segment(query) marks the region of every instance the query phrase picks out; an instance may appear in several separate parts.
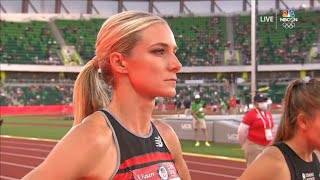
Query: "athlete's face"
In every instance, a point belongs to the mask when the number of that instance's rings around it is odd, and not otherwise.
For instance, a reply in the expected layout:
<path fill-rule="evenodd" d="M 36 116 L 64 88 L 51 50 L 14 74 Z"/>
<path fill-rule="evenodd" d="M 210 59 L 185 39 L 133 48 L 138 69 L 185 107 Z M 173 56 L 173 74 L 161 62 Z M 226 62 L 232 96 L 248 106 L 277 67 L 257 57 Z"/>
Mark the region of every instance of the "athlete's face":
<path fill-rule="evenodd" d="M 314 120 L 310 120 L 310 122 L 308 124 L 307 135 L 307 139 L 311 142 L 309 143 L 313 145 L 311 146 L 315 146 L 315 148 L 320 150 L 320 137 L 320 110 L 318 110 L 314 115 L 312 118 Z"/>
<path fill-rule="evenodd" d="M 137 44 L 132 50 L 129 57 L 126 57 L 128 65 L 128 75 L 132 85 L 136 91 L 140 94 L 151 98 L 160 97 L 174 97 L 176 93 L 176 83 L 177 77 L 176 73 L 180 70 L 182 66 L 175 54 L 177 50 L 176 43 L 172 32 L 168 26 L 162 23 L 158 23 L 150 26 L 141 32 L 141 40 Z"/>

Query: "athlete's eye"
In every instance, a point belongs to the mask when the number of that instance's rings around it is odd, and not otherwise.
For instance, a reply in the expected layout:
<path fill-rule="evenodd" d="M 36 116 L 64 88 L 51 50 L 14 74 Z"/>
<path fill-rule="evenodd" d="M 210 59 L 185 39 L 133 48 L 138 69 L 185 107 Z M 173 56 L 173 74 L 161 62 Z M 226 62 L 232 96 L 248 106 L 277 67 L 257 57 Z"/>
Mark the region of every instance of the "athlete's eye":
<path fill-rule="evenodd" d="M 159 55 L 164 55 L 165 51 L 164 49 L 156 49 L 158 50 L 153 50 L 152 53 Z"/>

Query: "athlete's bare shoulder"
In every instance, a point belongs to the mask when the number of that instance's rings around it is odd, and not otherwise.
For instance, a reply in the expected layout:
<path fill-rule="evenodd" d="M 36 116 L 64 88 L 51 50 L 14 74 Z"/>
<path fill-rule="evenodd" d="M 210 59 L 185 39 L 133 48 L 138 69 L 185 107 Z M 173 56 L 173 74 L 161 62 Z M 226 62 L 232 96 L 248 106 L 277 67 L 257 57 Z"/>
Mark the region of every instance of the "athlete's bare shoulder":
<path fill-rule="evenodd" d="M 86 118 L 79 126 L 84 126 L 78 128 L 83 128 L 82 134 L 87 137 L 82 138 L 87 138 L 86 140 L 89 147 L 91 146 L 91 150 L 88 154 L 89 161 L 86 166 L 92 167 L 89 173 L 90 174 L 94 175 L 94 177 L 109 177 L 113 173 L 117 163 L 117 153 L 115 144 L 111 128 L 106 121 L 108 121 L 101 111 L 97 111 Z"/>
<path fill-rule="evenodd" d="M 42 164 L 36 168 L 28 175 L 23 179 L 49 179 L 47 180 L 56 179 L 76 179 L 89 176 L 106 177 L 112 174 L 116 164 L 104 163 L 105 158 L 108 153 L 116 153 L 111 130 L 110 129 L 100 113 L 96 112 L 86 118 L 85 118 L 83 122 L 71 128 L 69 132 L 60 140 Z M 104 171 L 100 171 L 101 164 L 107 165 L 108 169 L 104 166 Z M 112 159 L 108 161 L 117 161 Z M 110 172 L 106 171 L 110 168 Z"/>
<path fill-rule="evenodd" d="M 162 120 L 157 119 L 153 119 L 152 121 L 162 136 L 170 136 L 175 135 L 175 133 L 171 126 Z"/>
<path fill-rule="evenodd" d="M 159 132 L 161 136 L 164 140 L 169 150 L 175 157 L 176 153 L 177 155 L 181 153 L 180 142 L 175 132 L 171 126 L 162 120 L 153 120 L 153 122 Z"/>
<path fill-rule="evenodd" d="M 278 148 L 274 146 L 270 146 L 263 151 L 252 164 L 249 165 L 245 171 L 241 176 L 239 179 L 242 180 L 249 180 L 253 179 L 266 180 L 270 179 L 271 176 L 273 180 L 277 180 L 290 179 L 290 175 L 288 167 L 286 164 L 285 158 L 283 156 L 281 152 Z"/>
<path fill-rule="evenodd" d="M 94 113 L 85 118 L 82 123 L 81 123 L 76 127 L 81 135 L 79 136 L 85 136 L 83 137 L 87 142 L 87 143 L 91 144 L 94 146 L 98 146 L 101 148 L 105 148 L 110 144 L 108 144 L 112 138 L 112 132 L 106 121 L 105 117 L 103 116 L 101 112 L 98 111 Z"/>

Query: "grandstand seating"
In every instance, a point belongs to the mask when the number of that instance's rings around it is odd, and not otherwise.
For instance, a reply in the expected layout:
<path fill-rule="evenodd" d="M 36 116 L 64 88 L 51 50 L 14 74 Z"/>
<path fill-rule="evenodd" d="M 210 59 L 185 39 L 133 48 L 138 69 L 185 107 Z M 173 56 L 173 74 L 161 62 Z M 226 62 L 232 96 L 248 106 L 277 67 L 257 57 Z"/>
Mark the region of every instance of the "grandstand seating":
<path fill-rule="evenodd" d="M 203 100 L 208 104 L 212 104 L 213 101 L 217 101 L 219 102 L 223 100 L 228 105 L 230 98 L 230 91 L 226 85 L 226 84 L 217 83 L 215 84 L 193 85 L 179 84 L 176 89 L 178 95 L 173 99 L 177 99 L 183 102 L 183 98 L 187 96 L 191 99 L 194 99 L 195 94 L 200 94 Z M 287 87 L 287 83 L 283 82 L 284 83 L 275 84 L 269 87 L 269 90 L 262 92 L 267 94 L 267 96 L 271 98 L 273 102 L 277 104 L 281 104 Z M 251 103 L 251 94 L 249 84 L 246 85 L 237 85 L 237 91 L 236 95 L 242 104 Z M 166 99 L 166 103 L 170 104 L 174 100 L 170 99 Z M 266 86 L 263 83 L 258 85 L 258 89 Z"/>
<path fill-rule="evenodd" d="M 240 50 L 243 56 L 243 58 L 246 58 L 242 61 L 246 64 L 250 64 L 251 55 L 250 48 L 251 48 L 250 43 L 251 45 L 250 39 L 251 35 L 249 34 L 251 33 L 250 28 L 250 22 L 251 24 L 250 16 L 235 16 L 232 18 L 234 26 L 233 27 L 234 41 L 234 45 L 235 49 Z"/>
<path fill-rule="evenodd" d="M 43 105 L 64 104 L 71 104 L 72 100 L 72 87 L 65 87 L 53 84 L 41 85 L 28 85 L 26 84 L 22 86 L 18 86 L 7 84 L 5 88 L 4 87 L 5 91 L 18 101 L 20 105 Z"/>
<path fill-rule="evenodd" d="M 184 66 L 215 65 L 215 57 L 222 53 L 224 44 L 226 40 L 226 33 L 225 17 L 171 17 L 166 19 L 172 28 L 178 42 L 179 50 L 177 55 Z M 82 58 L 85 62 L 91 59 L 94 55 L 94 51 L 96 36 L 104 20 L 105 19 L 92 19 L 88 20 L 55 20 L 56 24 L 66 41 L 67 45 L 74 46 Z"/>
<path fill-rule="evenodd" d="M 279 84 L 271 86 L 270 85 L 270 90 L 268 92 L 268 97 L 270 97 L 272 99 L 273 103 L 281 104 L 285 95 L 286 87 L 287 89 L 287 84 L 281 83 L 283 84 Z"/>
<path fill-rule="evenodd" d="M 96 37 L 98 33 L 101 26 L 105 20 L 106 19 L 92 19 L 88 20 L 56 20 L 55 22 L 67 44 L 67 45 L 72 46 L 74 46 L 77 51 L 80 55 L 81 56 L 84 63 L 92 59 L 94 55 L 95 51 L 95 45 Z"/>
<path fill-rule="evenodd" d="M 217 16 L 203 17 L 188 16 L 184 17 L 165 17 L 172 29 L 176 39 L 179 49 L 176 55 L 184 66 L 208 66 L 227 65 L 223 58 L 223 54 L 227 47 L 227 21 L 227 17 Z M 295 16 L 299 19 L 293 30 L 283 28 L 279 22 L 276 30 L 274 24 L 268 23 L 258 23 L 257 36 L 257 57 L 259 64 L 279 64 L 310 63 L 305 61 L 312 46 L 319 39 L 320 20 L 319 11 L 309 12 L 301 12 L 297 11 Z M 48 22 L 35 21 L 27 22 L 11 22 L 1 21 L 0 24 L 1 31 L 0 36 L 0 62 L 12 64 L 63 64 L 59 57 L 59 46 L 56 41 L 55 37 L 51 31 Z M 94 56 L 96 36 L 105 19 L 75 20 L 60 20 L 58 19 L 54 21 L 68 46 L 74 46 L 84 63 L 90 60 Z M 5 92 L 12 95 L 21 105 L 68 104 L 72 102 L 72 87 L 61 87 L 57 84 L 29 85 L 32 83 L 21 86 L 6 84 Z M 229 89 L 222 82 L 206 83 L 203 85 L 192 85 L 184 84 L 182 80 L 177 87 L 177 96 L 172 99 L 166 99 L 167 104 L 172 104 L 174 99 L 182 100 L 183 96 L 188 96 L 192 99 L 195 93 L 201 94 L 204 100 L 209 103 L 214 99 L 218 100 L 222 99 L 227 102 L 230 97 Z M 243 58 L 250 60 L 251 53 L 250 50 L 250 16 L 237 16 L 231 17 L 233 25 L 234 45 L 235 49 L 240 51 Z M 272 99 L 274 103 L 281 103 L 285 90 L 287 82 L 272 85 L 267 93 Z M 251 102 L 250 87 L 243 85 L 238 85 L 236 94 L 243 99 L 243 102 Z M 0 97 L 0 105 L 8 105 L 12 104 L 11 100 L 2 94 Z M 250 61 L 243 60 L 242 62 L 250 65 Z M 258 87 L 262 87 L 261 83 Z"/>
<path fill-rule="evenodd" d="M 227 37 L 226 32 L 226 22 L 225 17 L 170 17 L 166 18 L 166 19 L 175 35 L 177 43 L 179 49 L 177 53 L 179 59 L 184 66 L 206 66 L 221 65 L 222 61 L 221 56 L 223 52 Z"/>
<path fill-rule="evenodd" d="M 225 90 L 223 85 L 218 86 L 218 85 L 211 84 L 201 85 L 190 85 L 180 84 L 176 89 L 179 97 L 187 96 L 191 98 L 192 99 L 194 98 L 195 94 L 200 94 L 203 100 L 210 103 L 213 98 L 222 99 L 228 96 L 229 95 L 228 91 Z"/>
<path fill-rule="evenodd" d="M 223 51 L 226 49 L 227 41 L 226 17 L 199 17 L 165 17 L 174 32 L 179 49 L 177 55 L 183 66 L 205 66 L 226 65 L 223 59 Z M 260 65 L 261 64 L 308 63 L 303 61 L 305 60 L 308 52 L 315 41 L 319 32 L 319 18 L 315 18 L 318 12 L 296 12 L 297 16 L 300 20 L 294 30 L 285 29 L 279 24 L 278 30 L 275 30 L 274 24 L 260 23 L 257 32 L 257 40 L 258 38 L 257 51 L 262 52 L 256 55 Z M 75 46 L 80 55 L 85 62 L 91 59 L 94 55 L 95 38 L 104 19 L 93 19 L 89 20 L 56 20 L 56 23 L 63 35 L 68 45 Z M 235 45 L 236 50 L 240 50 L 242 56 L 248 60 L 243 60 L 244 64 L 250 64 L 250 58 L 251 54 L 250 49 L 250 16 L 238 16 L 232 18 L 234 24 L 233 29 Z M 297 48 L 292 48 L 295 44 Z"/>
<path fill-rule="evenodd" d="M 8 94 L 13 98 L 21 105 L 40 105 L 63 104 L 72 104 L 72 99 L 73 83 L 68 82 L 64 83 L 61 81 L 43 83 L 35 81 L 36 82 L 31 83 L 27 80 L 20 80 L 19 82 L 11 81 L 7 81 L 3 89 Z M 227 84 L 219 82 L 221 83 L 216 83 L 192 84 L 179 83 L 176 88 L 178 94 L 173 98 L 169 98 L 165 99 L 165 104 L 171 104 L 177 100 L 182 102 L 184 98 L 189 97 L 190 99 L 194 99 L 195 94 L 200 94 L 202 98 L 207 104 L 211 104 L 215 100 L 219 102 L 222 100 L 228 104 L 230 96 L 230 90 Z M 283 82 L 276 85 L 272 85 L 269 91 L 265 91 L 267 92 L 269 97 L 271 97 L 274 103 L 281 103 L 283 97 L 287 86 L 285 82 Z M 243 104 L 247 102 L 251 102 L 250 88 L 248 84 L 246 85 L 237 85 L 237 96 Z M 12 104 L 11 100 L 1 93 L 0 99 L 1 101 L 1 105 L 5 105 Z M 259 84 L 257 88 L 265 87 L 265 84 Z"/>
<path fill-rule="evenodd" d="M 0 106 L 6 106 L 13 105 L 13 104 L 10 98 L 7 97 L 1 89 L 0 91 Z"/>
<path fill-rule="evenodd" d="M 179 49 L 176 55 L 184 66 L 204 66 L 227 65 L 223 59 L 224 52 L 227 46 L 227 32 L 226 17 L 219 16 L 201 17 L 190 16 L 182 17 L 171 17 L 164 17 L 170 25 L 175 35 Z M 279 22 L 276 30 L 274 24 L 268 23 L 258 23 L 257 38 L 257 57 L 259 64 L 309 63 L 305 61 L 309 53 L 312 46 L 318 38 L 320 26 L 319 12 L 301 12 L 297 11 L 295 16 L 299 19 L 294 29 L 285 29 Z M 33 21 L 29 22 L 9 22 L 1 21 L 0 50 L 1 63 L 40 64 L 61 64 L 57 51 L 59 47 L 55 40 L 54 36 L 51 32 L 48 22 Z M 96 36 L 105 19 L 75 20 L 60 20 L 58 19 L 54 21 L 61 33 L 67 45 L 73 46 L 85 63 L 94 56 Z M 250 64 L 250 58 L 251 54 L 250 49 L 250 16 L 234 16 L 232 18 L 235 49 L 240 51 L 243 64 Z"/>
<path fill-rule="evenodd" d="M 62 64 L 57 55 L 58 44 L 57 44 L 54 36 L 51 32 L 48 22 L 35 21 L 27 22 L 11 22 L 1 21 L 0 24 L 1 33 L 0 34 L 0 63 L 21 64 Z"/>
<path fill-rule="evenodd" d="M 257 59 L 259 64 L 290 64 L 309 63 L 305 61 L 313 44 L 318 38 L 320 25 L 319 12 L 303 12 L 297 11 L 295 17 L 298 18 L 298 22 L 296 22 L 296 26 L 292 29 L 285 29 L 279 21 L 276 29 L 275 23 L 258 23 L 257 36 Z M 234 23 L 235 25 L 234 29 L 235 39 L 236 48 L 240 49 L 243 54 L 249 59 L 251 55 L 250 48 L 250 29 L 251 21 L 250 16 L 238 16 L 233 18 Z M 257 16 L 258 21 L 261 16 Z"/>
<path fill-rule="evenodd" d="M 279 28 L 275 31 L 271 24 L 261 23 L 259 30 L 259 36 L 261 41 L 259 47 L 262 49 L 263 53 L 260 53 L 260 64 L 268 64 L 272 63 L 277 64 L 283 64 L 304 63 L 307 55 L 311 48 L 313 43 L 316 42 L 319 33 L 320 24 L 319 26 L 320 19 L 315 17 L 320 15 L 320 13 L 316 12 L 301 12 L 297 11 L 295 16 L 298 20 L 294 29 L 285 29 L 280 22 Z"/>

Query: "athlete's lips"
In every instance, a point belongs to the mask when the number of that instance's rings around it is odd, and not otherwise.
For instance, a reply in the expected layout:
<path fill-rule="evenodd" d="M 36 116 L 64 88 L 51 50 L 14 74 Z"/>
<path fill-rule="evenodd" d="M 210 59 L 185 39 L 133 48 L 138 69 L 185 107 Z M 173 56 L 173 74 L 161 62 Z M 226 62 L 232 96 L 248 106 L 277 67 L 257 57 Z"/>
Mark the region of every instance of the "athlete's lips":
<path fill-rule="evenodd" d="M 175 78 L 171 78 L 173 79 L 167 79 L 164 81 L 175 81 L 176 83 L 177 79 Z"/>

